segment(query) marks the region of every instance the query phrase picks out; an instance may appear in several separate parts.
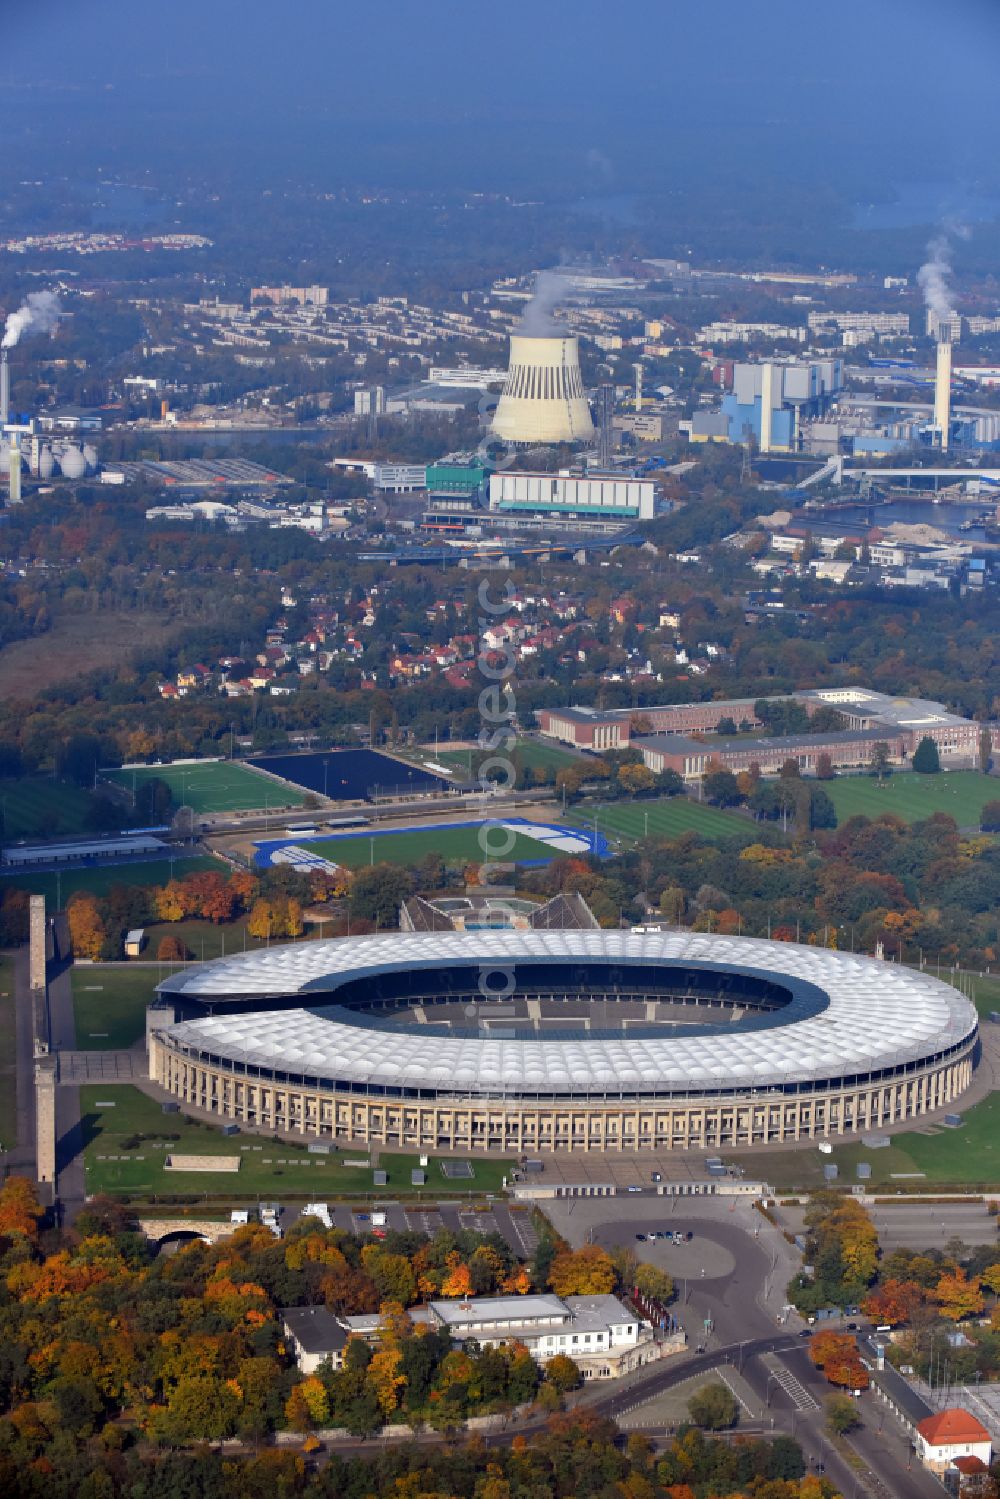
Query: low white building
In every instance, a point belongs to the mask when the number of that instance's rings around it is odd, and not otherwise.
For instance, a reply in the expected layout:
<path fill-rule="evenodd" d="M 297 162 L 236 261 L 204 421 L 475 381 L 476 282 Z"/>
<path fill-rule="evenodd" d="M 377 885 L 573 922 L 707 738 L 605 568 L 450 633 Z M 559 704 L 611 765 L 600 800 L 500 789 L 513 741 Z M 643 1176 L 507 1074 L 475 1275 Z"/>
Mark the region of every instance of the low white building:
<path fill-rule="evenodd" d="M 558 1297 L 554 1293 L 432 1301 L 425 1307 L 410 1309 L 411 1318 L 448 1331 L 455 1343 L 474 1341 L 482 1345 L 523 1344 L 540 1365 L 562 1353 L 578 1364 L 585 1379 L 610 1378 L 651 1362 L 680 1346 L 678 1339 L 657 1339 L 651 1325 L 642 1321 L 612 1295 Z M 343 1317 L 343 1327 L 372 1341 L 378 1336 L 379 1316 Z"/>
<path fill-rule="evenodd" d="M 942 1410 L 919 1422 L 914 1433 L 917 1454 L 924 1465 L 940 1476 L 960 1458 L 974 1457 L 980 1459 L 988 1468 L 992 1457 L 992 1446 L 989 1432 L 975 1417 L 961 1407 L 951 1407 Z"/>

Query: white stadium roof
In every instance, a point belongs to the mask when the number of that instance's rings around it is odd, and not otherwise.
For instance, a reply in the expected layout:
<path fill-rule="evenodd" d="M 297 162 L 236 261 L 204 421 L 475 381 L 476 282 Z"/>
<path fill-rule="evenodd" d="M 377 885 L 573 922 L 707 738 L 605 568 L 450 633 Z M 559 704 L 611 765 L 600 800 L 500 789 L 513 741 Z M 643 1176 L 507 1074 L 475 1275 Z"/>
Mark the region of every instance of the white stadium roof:
<path fill-rule="evenodd" d="M 443 1033 L 440 1029 L 390 1024 L 344 1008 L 323 1014 L 302 1008 L 219 1014 L 166 1027 L 170 1042 L 251 1068 L 307 1076 L 378 1091 L 399 1089 L 502 1097 L 636 1095 L 754 1089 L 903 1069 L 958 1046 L 977 1031 L 976 1009 L 959 992 L 925 973 L 851 954 L 783 943 L 680 932 L 514 931 L 383 935 L 276 947 L 190 968 L 162 984 L 163 994 L 205 1002 L 301 995 L 305 1003 L 336 1004 L 336 988 L 349 980 L 393 972 L 477 965 L 486 973 L 523 963 L 701 966 L 768 977 L 794 993 L 786 1009 L 730 1025 L 652 1033 L 518 1039 Z"/>

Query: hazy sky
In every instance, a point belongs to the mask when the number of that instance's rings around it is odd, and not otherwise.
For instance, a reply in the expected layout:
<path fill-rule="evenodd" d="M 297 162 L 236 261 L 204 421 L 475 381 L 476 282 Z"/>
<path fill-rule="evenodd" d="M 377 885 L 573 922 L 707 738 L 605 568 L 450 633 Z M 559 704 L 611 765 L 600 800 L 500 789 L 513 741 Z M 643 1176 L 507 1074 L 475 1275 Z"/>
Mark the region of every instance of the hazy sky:
<path fill-rule="evenodd" d="M 11 0 L 5 5 L 0 107 L 6 112 L 28 84 L 33 88 L 21 118 L 44 132 L 60 127 L 74 146 L 176 156 L 199 142 L 209 160 L 241 152 L 298 152 L 305 166 L 328 155 L 331 172 L 371 160 L 448 176 L 451 146 L 466 177 L 478 166 L 482 183 L 514 184 L 544 163 L 573 162 L 598 185 L 630 187 L 657 171 L 669 178 L 682 162 L 731 173 L 792 170 L 830 177 L 899 180 L 950 174 L 994 184 L 1000 171 L 996 154 L 1000 65 L 1000 0 L 700 0 L 635 0 L 618 6 L 599 0 L 386 0 L 146 0 Z"/>

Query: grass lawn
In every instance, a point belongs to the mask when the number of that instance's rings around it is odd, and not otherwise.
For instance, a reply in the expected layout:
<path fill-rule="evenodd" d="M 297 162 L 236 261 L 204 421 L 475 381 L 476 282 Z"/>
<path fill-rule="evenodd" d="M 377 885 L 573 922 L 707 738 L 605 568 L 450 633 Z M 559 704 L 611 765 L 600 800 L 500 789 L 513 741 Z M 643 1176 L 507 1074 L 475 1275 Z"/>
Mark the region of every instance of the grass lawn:
<path fill-rule="evenodd" d="M 106 779 L 126 788 L 130 793 L 144 781 L 156 778 L 165 782 L 170 788 L 175 805 L 187 805 L 197 814 L 301 806 L 305 793 L 301 790 L 264 775 L 253 768 L 235 762 L 206 762 L 201 764 L 152 766 L 108 772 Z"/>
<path fill-rule="evenodd" d="M 49 777 L 27 777 L 14 780 L 0 780 L 0 800 L 3 836 L 10 839 L 45 837 L 84 832 L 86 814 L 90 805 L 90 797 L 85 790 Z"/>
<path fill-rule="evenodd" d="M 329 1156 L 309 1155 L 306 1148 L 255 1135 L 222 1136 L 219 1128 L 198 1124 L 180 1115 L 165 1115 L 156 1102 L 130 1085 L 87 1084 L 80 1089 L 88 1193 L 106 1192 L 141 1197 L 181 1194 L 246 1203 L 259 1196 L 280 1200 L 295 1195 L 320 1200 L 335 1197 L 360 1197 L 374 1192 L 371 1169 L 345 1167 L 342 1159 L 364 1159 L 369 1153 L 362 1147 L 331 1151 Z M 428 1170 L 428 1188 L 411 1188 L 410 1171 L 420 1163 L 417 1155 L 391 1154 L 379 1149 L 379 1167 L 388 1171 L 388 1187 L 378 1189 L 379 1196 L 410 1196 L 426 1190 L 436 1196 L 500 1191 L 503 1177 L 510 1172 L 510 1161 L 474 1160 L 472 1182 L 449 1182 L 432 1156 Z M 240 1155 L 242 1163 L 238 1173 L 184 1173 L 164 1170 L 164 1162 L 168 1151 L 205 1155 Z M 122 1151 L 120 1140 L 136 1133 L 151 1136 L 132 1151 Z M 181 1136 L 178 1140 L 164 1141 L 164 1132 Z"/>
<path fill-rule="evenodd" d="M 960 827 L 979 827 L 981 809 L 986 801 L 1000 799 L 1000 781 L 971 771 L 944 771 L 934 775 L 921 775 L 911 772 L 896 772 L 880 785 L 876 778 L 865 776 L 839 777 L 821 784 L 834 803 L 840 823 L 858 814 L 874 818 L 888 811 L 912 824 L 942 810 L 952 816 Z"/>
<path fill-rule="evenodd" d="M 58 897 L 63 905 L 76 890 L 84 890 L 103 897 L 115 884 L 152 886 L 165 885 L 171 877 L 179 879 L 188 874 L 209 870 L 224 870 L 228 867 L 212 857 L 194 856 L 186 858 L 178 857 L 171 862 L 165 859 L 106 866 L 64 870 L 59 873 L 26 872 L 0 877 L 0 888 L 18 888 L 45 895 L 49 906 L 55 910 Z"/>
<path fill-rule="evenodd" d="M 610 839 L 616 836 L 627 842 L 641 841 L 647 830 L 650 837 L 675 838 L 684 832 L 693 831 L 708 839 L 742 836 L 747 843 L 752 842 L 755 836 L 753 825 L 743 818 L 682 796 L 645 801 L 612 802 L 596 808 L 598 831 Z M 593 828 L 594 813 L 578 809 L 568 814 L 567 820 L 583 827 Z"/>
<path fill-rule="evenodd" d="M 81 1050 L 113 1050 L 129 1047 L 144 1037 L 146 1008 L 153 999 L 155 986 L 173 970 L 172 965 L 122 966 L 75 966 L 71 974 L 77 1047 Z"/>
<path fill-rule="evenodd" d="M 330 860 L 351 869 L 379 862 L 407 865 L 415 864 L 429 853 L 437 853 L 448 863 L 482 862 L 485 856 L 479 837 L 479 826 L 443 826 L 434 828 L 407 830 L 373 835 L 365 834 L 310 841 L 308 847 Z M 519 831 L 511 850 L 502 857 L 515 862 L 546 861 L 553 857 L 553 849 Z M 502 847 L 502 835 L 497 832 L 490 835 L 490 845 L 494 848 Z"/>
<path fill-rule="evenodd" d="M 14 972 L 13 959 L 0 955 L 0 1148 L 9 1149 L 16 1143 L 16 1070 Z"/>
<path fill-rule="evenodd" d="M 159 944 L 164 937 L 177 937 L 185 944 L 193 960 L 204 961 L 264 946 L 265 943 L 246 937 L 246 916 L 218 926 L 210 921 L 195 918 L 174 923 L 168 922 L 147 924 L 144 929 L 147 941 L 141 957 L 147 961 L 156 961 Z"/>

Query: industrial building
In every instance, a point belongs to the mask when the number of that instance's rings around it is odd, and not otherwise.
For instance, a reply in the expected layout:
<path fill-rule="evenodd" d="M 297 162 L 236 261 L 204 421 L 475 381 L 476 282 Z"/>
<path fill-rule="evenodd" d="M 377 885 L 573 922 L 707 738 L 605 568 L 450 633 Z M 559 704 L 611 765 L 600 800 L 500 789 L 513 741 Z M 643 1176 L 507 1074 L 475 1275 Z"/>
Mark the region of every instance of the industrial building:
<path fill-rule="evenodd" d="M 520 521 L 568 522 L 576 526 L 601 526 L 605 528 L 619 528 L 630 522 L 653 519 L 655 511 L 655 486 L 652 480 L 595 474 L 579 477 L 563 473 L 526 472 L 510 470 L 491 475 L 489 483 L 489 506 L 493 518 L 507 516 Z"/>
<path fill-rule="evenodd" d="M 801 427 L 804 420 L 822 416 L 844 385 L 843 363 L 839 358 L 809 362 L 801 361 L 786 363 L 737 363 L 732 366 L 731 389 L 724 395 L 718 412 L 695 413 L 687 427 L 691 442 L 716 441 L 744 443 L 750 439 L 762 453 L 799 451 L 801 443 Z"/>
<path fill-rule="evenodd" d="M 395 1148 L 536 1154 L 557 1151 L 695 1150 L 837 1137 L 899 1125 L 956 1102 L 971 1082 L 979 1040 L 976 1007 L 951 985 L 899 965 L 809 946 L 687 932 L 643 929 L 400 933 L 278 946 L 190 967 L 163 980 L 147 1022 L 150 1078 L 178 1101 L 227 1121 L 270 1132 Z M 495 1034 L 479 1024 L 480 1011 L 511 1017 Z"/>

